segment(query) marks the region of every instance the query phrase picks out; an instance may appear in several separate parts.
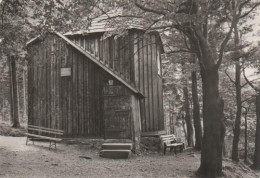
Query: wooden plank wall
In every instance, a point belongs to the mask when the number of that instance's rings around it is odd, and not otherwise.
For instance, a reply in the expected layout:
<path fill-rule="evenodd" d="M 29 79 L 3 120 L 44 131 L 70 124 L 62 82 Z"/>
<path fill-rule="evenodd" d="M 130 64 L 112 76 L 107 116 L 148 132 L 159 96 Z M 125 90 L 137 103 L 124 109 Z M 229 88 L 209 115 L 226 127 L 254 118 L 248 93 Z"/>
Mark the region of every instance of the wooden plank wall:
<path fill-rule="evenodd" d="M 162 104 L 163 99 L 162 92 L 162 79 L 160 75 L 158 75 L 158 67 L 157 60 L 161 62 L 160 55 L 162 51 L 161 41 L 156 33 L 151 33 L 145 34 L 141 31 L 135 31 L 134 38 L 134 59 L 137 64 L 136 68 L 138 68 L 136 75 L 139 79 L 135 79 L 136 85 L 138 89 L 146 97 L 140 100 L 141 118 L 142 132 L 159 131 L 164 129 L 163 102 Z"/>
<path fill-rule="evenodd" d="M 105 39 L 102 33 L 92 34 L 84 36 L 78 35 L 70 36 L 69 38 L 84 49 L 94 54 L 98 57 L 100 62 L 113 71 L 119 76 L 138 90 L 145 96 L 145 100 L 140 98 L 140 103 L 142 123 L 142 131 L 145 132 L 163 130 L 164 126 L 162 95 L 162 79 L 160 75 L 158 75 L 157 59 L 161 62 L 160 55 L 162 52 L 162 45 L 158 35 L 158 33 L 150 33 L 146 34 L 142 31 L 138 30 L 130 30 L 127 36 L 115 39 L 112 37 Z M 84 44 L 93 44 L 85 47 Z M 100 50 L 98 52 L 94 50 Z"/>
<path fill-rule="evenodd" d="M 106 38 L 103 37 L 103 33 L 95 33 L 97 34 L 86 35 L 84 36 L 80 35 L 68 36 L 69 39 L 78 45 L 83 49 L 91 53 L 98 58 L 100 63 L 101 63 L 123 79 L 128 83 L 133 86 L 135 86 L 135 80 L 134 76 L 135 74 L 134 69 L 133 50 L 133 34 L 130 34 L 124 37 L 119 38 L 115 39 L 114 37 Z"/>
<path fill-rule="evenodd" d="M 104 126 L 103 113 L 102 83 L 103 79 L 101 74 L 103 70 L 73 48 L 69 46 L 61 39 L 54 35 L 47 37 L 42 43 L 34 43 L 29 50 L 30 55 L 28 77 L 28 94 L 29 104 L 28 112 L 30 124 L 38 125 L 65 130 L 66 136 L 98 136 L 103 135 Z M 69 38 L 83 49 L 90 52 L 98 58 L 100 63 L 112 70 L 119 76 L 138 90 L 146 97 L 140 99 L 140 108 L 142 132 L 156 131 L 164 129 L 162 94 L 162 78 L 158 75 L 157 60 L 160 60 L 161 48 L 161 43 L 157 34 L 152 33 L 146 34 L 138 30 L 133 30 L 129 32 L 128 36 L 115 39 L 113 37 L 104 39 L 101 33 L 84 36 L 76 35 Z M 66 77 L 60 77 L 60 68 L 71 67 L 72 76 Z"/>
<path fill-rule="evenodd" d="M 102 88 L 101 84 L 102 78 L 100 68 L 84 56 L 55 35 L 50 35 L 43 41 L 34 45 L 28 49 L 28 51 L 31 57 L 29 60 L 28 83 L 28 98 L 29 106 L 28 110 L 29 118 L 29 124 L 64 130 L 66 135 L 64 136 L 99 136 L 103 135 L 102 106 Z M 71 76 L 61 77 L 60 74 L 60 68 L 71 68 Z"/>

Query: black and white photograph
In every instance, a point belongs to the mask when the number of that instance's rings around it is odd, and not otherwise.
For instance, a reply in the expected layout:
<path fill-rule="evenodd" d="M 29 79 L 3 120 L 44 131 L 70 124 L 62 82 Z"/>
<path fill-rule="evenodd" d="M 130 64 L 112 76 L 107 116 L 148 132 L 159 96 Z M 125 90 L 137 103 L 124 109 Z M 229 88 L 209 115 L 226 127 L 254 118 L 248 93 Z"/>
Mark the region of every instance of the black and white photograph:
<path fill-rule="evenodd" d="M 0 0 L 0 178 L 153 178 L 260 178 L 260 0 Z"/>

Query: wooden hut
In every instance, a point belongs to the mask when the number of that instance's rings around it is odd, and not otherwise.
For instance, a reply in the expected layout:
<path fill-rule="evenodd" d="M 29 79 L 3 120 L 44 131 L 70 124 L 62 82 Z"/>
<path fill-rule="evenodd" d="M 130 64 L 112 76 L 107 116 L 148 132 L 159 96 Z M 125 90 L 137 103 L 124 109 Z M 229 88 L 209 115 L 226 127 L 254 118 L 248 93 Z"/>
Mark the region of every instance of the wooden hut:
<path fill-rule="evenodd" d="M 164 124 L 162 94 L 161 61 L 160 55 L 163 51 L 160 37 L 157 32 L 151 32 L 147 33 L 142 29 L 132 27 L 128 31 L 128 35 L 118 38 L 110 37 L 104 39 L 104 33 L 107 30 L 99 20 L 104 18 L 102 16 L 94 21 L 88 31 L 73 33 L 68 33 L 63 35 L 57 32 L 48 33 L 45 37 L 39 37 L 34 39 L 27 43 L 28 53 L 28 124 L 64 130 L 66 137 L 84 137 L 127 138 L 133 139 L 139 137 L 142 132 L 148 132 L 164 130 Z"/>

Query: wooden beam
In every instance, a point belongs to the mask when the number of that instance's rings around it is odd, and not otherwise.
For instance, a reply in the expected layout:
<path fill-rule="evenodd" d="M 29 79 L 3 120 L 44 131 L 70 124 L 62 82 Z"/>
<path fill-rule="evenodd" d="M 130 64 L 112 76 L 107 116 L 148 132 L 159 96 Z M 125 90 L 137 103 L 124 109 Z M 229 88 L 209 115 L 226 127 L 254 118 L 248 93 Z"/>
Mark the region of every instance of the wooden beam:
<path fill-rule="evenodd" d="M 122 83 L 132 91 L 135 93 L 140 95 L 144 97 L 142 93 L 141 93 L 129 84 L 122 79 L 122 78 L 118 76 L 112 71 L 106 67 L 101 63 L 99 61 L 96 56 L 94 56 L 90 53 L 86 51 L 85 51 L 82 49 L 77 45 L 68 39 L 68 38 L 61 34 L 57 32 L 55 32 L 59 37 L 63 39 L 68 43 L 75 48 L 80 52 L 87 57 L 96 64 L 107 72 L 118 80 Z"/>

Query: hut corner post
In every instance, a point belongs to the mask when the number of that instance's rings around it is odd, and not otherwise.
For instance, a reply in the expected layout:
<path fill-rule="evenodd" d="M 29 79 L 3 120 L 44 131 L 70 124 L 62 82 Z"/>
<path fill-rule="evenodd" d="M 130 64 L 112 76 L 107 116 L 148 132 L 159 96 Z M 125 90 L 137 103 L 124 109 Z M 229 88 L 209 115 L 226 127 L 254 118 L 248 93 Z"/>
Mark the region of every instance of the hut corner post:
<path fill-rule="evenodd" d="M 140 150 L 141 134 L 141 123 L 140 106 L 140 102 L 138 97 L 134 95 L 133 94 L 131 98 L 132 106 L 132 123 L 133 127 L 132 131 L 133 149 L 134 152 L 138 152 Z"/>

